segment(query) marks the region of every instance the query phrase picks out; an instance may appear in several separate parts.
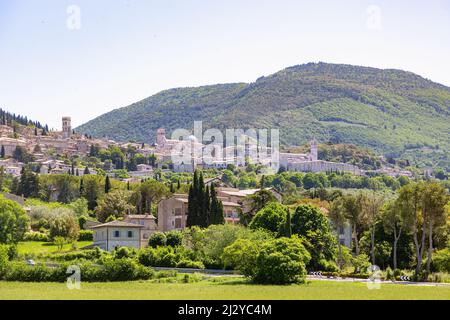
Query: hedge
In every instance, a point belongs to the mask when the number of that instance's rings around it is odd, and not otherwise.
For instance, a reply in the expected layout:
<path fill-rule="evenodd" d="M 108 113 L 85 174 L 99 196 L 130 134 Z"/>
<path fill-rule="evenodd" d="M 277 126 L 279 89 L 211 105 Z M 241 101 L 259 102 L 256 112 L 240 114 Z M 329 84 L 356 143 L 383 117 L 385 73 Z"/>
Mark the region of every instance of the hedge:
<path fill-rule="evenodd" d="M 81 241 L 93 241 L 93 231 L 91 230 L 80 230 L 78 240 Z"/>

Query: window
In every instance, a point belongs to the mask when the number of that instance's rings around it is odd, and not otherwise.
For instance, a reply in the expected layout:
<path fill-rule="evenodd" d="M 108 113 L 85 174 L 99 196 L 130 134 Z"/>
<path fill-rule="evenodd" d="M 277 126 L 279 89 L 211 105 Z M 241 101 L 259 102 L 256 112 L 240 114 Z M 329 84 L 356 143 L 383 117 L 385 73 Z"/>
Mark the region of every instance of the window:
<path fill-rule="evenodd" d="M 175 208 L 175 210 L 174 214 L 178 216 L 179 215 L 181 215 L 181 208 Z"/>
<path fill-rule="evenodd" d="M 119 230 L 115 230 L 114 233 L 114 237 L 118 238 L 119 236 L 120 238 L 120 231 Z"/>
<path fill-rule="evenodd" d="M 175 228 L 181 228 L 181 219 L 175 219 Z"/>
<path fill-rule="evenodd" d="M 340 235 L 344 235 L 345 234 L 345 230 L 344 227 L 340 227 L 339 229 L 339 233 Z"/>
<path fill-rule="evenodd" d="M 128 238 L 132 238 L 133 236 L 133 231 L 129 231 L 127 232 Z"/>

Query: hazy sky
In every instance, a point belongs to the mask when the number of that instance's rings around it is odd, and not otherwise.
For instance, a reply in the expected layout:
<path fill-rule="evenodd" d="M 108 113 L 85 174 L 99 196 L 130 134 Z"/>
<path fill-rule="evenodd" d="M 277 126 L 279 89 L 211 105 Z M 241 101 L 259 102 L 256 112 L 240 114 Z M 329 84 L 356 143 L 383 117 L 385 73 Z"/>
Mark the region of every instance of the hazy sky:
<path fill-rule="evenodd" d="M 180 0 L 176 1 L 128 0 L 73 0 L 69 1 L 39 0 L 0 0 L 0 107 L 47 123 L 59 129 L 61 115 L 71 115 L 75 126 L 115 108 L 126 106 L 167 88 L 231 82 L 251 82 L 260 76 L 268 75 L 291 65 L 320 61 L 409 70 L 450 87 L 450 0 L 410 1 L 318 1 L 206 0 L 200 1 Z"/>

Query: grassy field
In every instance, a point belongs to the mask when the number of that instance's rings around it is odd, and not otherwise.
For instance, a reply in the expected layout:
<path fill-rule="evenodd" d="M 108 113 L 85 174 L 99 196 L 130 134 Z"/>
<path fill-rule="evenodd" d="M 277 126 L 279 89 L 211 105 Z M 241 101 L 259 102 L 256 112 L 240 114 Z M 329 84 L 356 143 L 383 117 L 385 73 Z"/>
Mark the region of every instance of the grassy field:
<path fill-rule="evenodd" d="M 26 242 L 20 242 L 18 245 L 18 250 L 19 254 L 26 254 L 28 253 L 37 254 L 54 253 L 58 251 L 57 246 L 52 243 L 48 242 L 28 241 Z M 77 241 L 77 248 L 81 248 L 92 244 L 92 241 Z M 64 245 L 62 252 L 72 251 L 72 244 L 69 243 Z"/>
<path fill-rule="evenodd" d="M 69 290 L 64 283 L 34 283 L 0 282 L 0 299 L 193 299 L 197 300 L 208 299 L 268 299 L 272 300 L 291 299 L 303 300 L 312 299 L 362 299 L 366 300 L 377 299 L 450 299 L 450 287 L 436 286 L 425 286 L 390 284 L 382 284 L 380 289 L 369 290 L 364 283 L 339 282 L 327 281 L 312 281 L 304 285 L 272 286 L 251 285 L 235 279 L 216 281 L 209 280 L 193 283 L 157 283 L 149 281 L 101 283 L 81 283 L 81 290 Z"/>

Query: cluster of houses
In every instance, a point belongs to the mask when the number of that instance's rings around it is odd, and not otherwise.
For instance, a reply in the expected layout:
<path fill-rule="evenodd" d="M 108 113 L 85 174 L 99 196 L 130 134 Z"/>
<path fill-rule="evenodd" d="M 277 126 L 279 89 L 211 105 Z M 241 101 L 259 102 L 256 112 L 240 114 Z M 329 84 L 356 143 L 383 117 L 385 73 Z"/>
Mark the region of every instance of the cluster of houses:
<path fill-rule="evenodd" d="M 242 167 L 246 165 L 244 157 L 237 156 L 240 146 L 225 147 L 221 152 L 223 156 L 206 159 L 202 151 L 211 146 L 199 142 L 195 136 L 188 136 L 180 140 L 168 139 L 164 128 L 157 129 L 156 143 L 150 145 L 130 142 L 126 143 L 120 143 L 113 140 L 88 137 L 82 134 L 75 133 L 71 128 L 71 117 L 62 117 L 62 131 L 50 131 L 43 135 L 43 130 L 24 126 L 20 127 L 19 131 L 14 132 L 12 127 L 5 125 L 0 125 L 0 145 L 4 151 L 5 158 L 0 160 L 0 165 L 8 174 L 19 176 L 24 164 L 10 158 L 17 146 L 24 148 L 34 156 L 34 162 L 40 169 L 40 174 L 57 174 L 66 173 L 72 170 L 71 164 L 57 159 L 57 155 L 66 155 L 68 159 L 73 156 L 85 156 L 89 154 L 90 149 L 93 145 L 101 149 L 105 149 L 111 146 L 116 146 L 124 148 L 132 147 L 145 157 L 155 156 L 156 162 L 156 167 L 177 172 L 192 172 L 198 169 L 225 169 L 230 164 Z M 318 159 L 318 143 L 314 138 L 310 143 L 310 153 L 294 153 L 278 152 L 279 167 L 284 167 L 287 171 L 312 172 L 349 172 L 355 175 L 366 174 L 363 170 L 352 164 L 331 162 Z M 153 176 L 153 167 L 147 164 L 138 164 L 136 170 L 128 172 L 128 180 L 132 181 Z M 197 150 L 196 154 L 192 154 L 189 161 L 183 162 L 173 162 L 174 150 L 183 150 L 186 146 L 191 150 Z M 393 176 L 405 175 L 410 177 L 412 172 L 386 167 L 382 167 L 378 172 Z M 85 168 L 74 168 L 77 175 L 83 175 Z M 113 168 L 104 170 L 110 175 L 114 175 Z M 245 154 L 251 151 L 249 145 L 245 145 Z M 96 173 L 95 168 L 89 168 L 91 175 Z"/>
<path fill-rule="evenodd" d="M 126 246 L 136 248 L 141 248 L 148 245 L 149 236 L 156 231 L 163 232 L 174 230 L 181 230 L 185 228 L 188 214 L 188 198 L 186 194 L 173 194 L 171 197 L 161 200 L 158 205 L 157 210 L 157 218 L 150 214 L 144 215 L 128 215 L 122 220 L 109 222 L 101 224 L 92 224 L 88 227 L 94 231 L 94 245 L 109 251 L 121 246 Z M 251 208 L 247 196 L 254 194 L 261 189 L 240 190 L 235 188 L 219 187 L 216 190 L 218 199 L 222 201 L 224 214 L 224 219 L 226 223 L 239 223 L 239 212 L 246 212 Z M 281 201 L 281 195 L 275 189 L 267 189 L 271 191 L 277 200 Z"/>
<path fill-rule="evenodd" d="M 92 224 L 88 227 L 94 231 L 94 240 L 93 245 L 102 249 L 111 251 L 118 247 L 125 246 L 135 248 L 142 248 L 148 246 L 149 237 L 155 232 L 165 232 L 173 230 L 181 230 L 185 228 L 188 214 L 188 198 L 186 194 L 173 194 L 172 196 L 159 202 L 157 209 L 157 218 L 150 214 L 144 215 L 127 215 L 124 219 L 101 224 L 97 223 Z M 230 223 L 235 224 L 239 222 L 241 212 L 245 213 L 250 210 L 251 204 L 248 196 L 256 193 L 259 189 L 253 189 L 241 190 L 236 188 L 222 187 L 216 188 L 218 199 L 222 201 L 224 212 L 224 217 L 225 223 Z M 350 247 L 352 238 L 351 227 L 346 227 L 336 231 L 339 235 L 339 241 L 344 245 Z M 276 199 L 281 202 L 283 196 L 275 190 L 268 188 L 273 194 Z"/>

